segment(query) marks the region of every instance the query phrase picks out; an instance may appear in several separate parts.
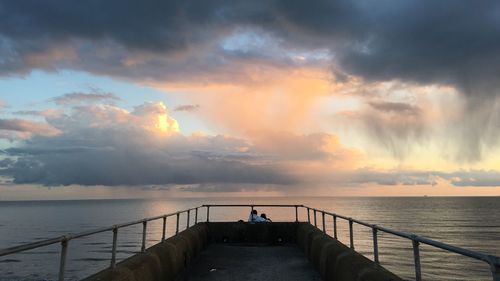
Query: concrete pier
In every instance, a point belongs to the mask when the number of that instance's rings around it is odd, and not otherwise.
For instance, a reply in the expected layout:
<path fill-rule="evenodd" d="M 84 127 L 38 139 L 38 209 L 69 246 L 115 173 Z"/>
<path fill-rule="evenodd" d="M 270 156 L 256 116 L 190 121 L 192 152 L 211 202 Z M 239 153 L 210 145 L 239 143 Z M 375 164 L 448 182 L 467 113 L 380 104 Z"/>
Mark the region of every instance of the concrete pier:
<path fill-rule="evenodd" d="M 116 268 L 104 270 L 86 279 L 88 281 L 132 281 L 207 280 L 271 280 L 275 281 L 286 280 L 296 281 L 303 280 L 370 281 L 403 281 L 400 278 L 311 225 L 307 223 L 289 222 L 278 223 L 211 222 L 200 223 L 148 249 L 143 253 L 135 255 L 117 264 Z"/>

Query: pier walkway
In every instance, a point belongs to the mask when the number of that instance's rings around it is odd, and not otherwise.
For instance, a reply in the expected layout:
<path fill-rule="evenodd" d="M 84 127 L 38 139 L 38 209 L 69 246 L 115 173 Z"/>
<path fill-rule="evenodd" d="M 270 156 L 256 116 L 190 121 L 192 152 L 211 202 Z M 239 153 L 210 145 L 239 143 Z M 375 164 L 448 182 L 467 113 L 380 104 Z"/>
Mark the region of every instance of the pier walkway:
<path fill-rule="evenodd" d="M 222 281 L 240 280 L 283 281 L 299 281 L 306 280 L 311 281 L 322 280 L 319 273 L 312 265 L 303 253 L 296 245 L 276 246 L 254 246 L 237 244 L 233 245 L 221 244 L 210 244 L 199 256 L 193 263 L 187 273 L 184 280 L 197 281 L 213 280 Z"/>

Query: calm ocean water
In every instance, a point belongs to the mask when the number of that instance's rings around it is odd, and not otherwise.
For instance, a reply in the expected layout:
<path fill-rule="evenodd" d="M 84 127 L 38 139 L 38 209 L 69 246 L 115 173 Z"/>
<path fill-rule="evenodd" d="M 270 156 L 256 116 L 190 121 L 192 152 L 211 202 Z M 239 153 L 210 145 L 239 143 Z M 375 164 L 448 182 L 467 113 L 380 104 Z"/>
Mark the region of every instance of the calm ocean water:
<path fill-rule="evenodd" d="M 68 233 L 77 232 L 175 211 L 181 209 L 209 203 L 254 204 L 305 204 L 392 228 L 417 234 L 451 244 L 500 256 L 500 198 L 496 197 L 384 198 L 344 198 L 322 197 L 318 198 L 226 198 L 180 199 L 101 200 L 41 201 L 0 201 L 0 248 L 46 239 Z M 432 248 L 424 245 L 421 250 L 423 280 L 492 280 L 487 264 Z M 53 280 L 57 277 L 60 245 L 56 245 L 0 258 L 0 280 Z M 72 240 L 69 247 L 66 275 L 68 280 L 78 280 L 106 267 L 109 263 L 112 233 L 105 233 L 88 238 Z M 409 241 L 382 233 L 379 237 L 380 258 L 382 265 L 406 279 L 412 280 L 414 275 L 412 247 Z M 118 238 L 118 259 L 123 259 L 140 250 L 142 226 L 137 225 L 120 231 Z M 356 250 L 373 259 L 371 230 L 355 225 L 354 232 Z M 249 209 L 232 208 L 231 210 L 214 209 L 210 211 L 211 221 L 247 219 Z M 264 212 L 276 222 L 294 219 L 294 209 L 261 208 L 259 212 Z M 148 224 L 147 244 L 154 245 L 161 237 L 161 222 Z M 338 221 L 339 240 L 348 245 L 348 222 Z M 175 230 L 175 218 L 167 222 L 167 236 L 172 235 Z M 332 235 L 332 218 L 327 218 L 326 225 L 328 232 Z M 307 215 L 303 210 L 300 214 L 300 220 L 307 221 Z M 199 220 L 205 220 L 205 210 L 200 212 Z M 182 229 L 186 224 L 186 218 L 182 217 L 180 223 Z M 322 221 L 318 215 L 318 225 Z"/>

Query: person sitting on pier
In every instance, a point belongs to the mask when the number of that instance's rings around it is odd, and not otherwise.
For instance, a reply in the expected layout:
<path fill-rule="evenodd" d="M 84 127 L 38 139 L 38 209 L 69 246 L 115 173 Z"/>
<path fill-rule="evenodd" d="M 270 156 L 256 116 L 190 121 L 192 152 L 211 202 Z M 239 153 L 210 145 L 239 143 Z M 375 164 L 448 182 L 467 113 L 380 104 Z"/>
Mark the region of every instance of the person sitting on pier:
<path fill-rule="evenodd" d="M 265 213 L 262 213 L 260 217 L 262 218 L 264 222 L 272 222 L 272 220 L 268 218 L 267 217 Z"/>
<path fill-rule="evenodd" d="M 258 217 L 258 213 L 257 210 L 252 210 L 249 216 L 249 217 L 248 221 L 251 222 L 265 222 L 266 220 L 259 216 Z"/>

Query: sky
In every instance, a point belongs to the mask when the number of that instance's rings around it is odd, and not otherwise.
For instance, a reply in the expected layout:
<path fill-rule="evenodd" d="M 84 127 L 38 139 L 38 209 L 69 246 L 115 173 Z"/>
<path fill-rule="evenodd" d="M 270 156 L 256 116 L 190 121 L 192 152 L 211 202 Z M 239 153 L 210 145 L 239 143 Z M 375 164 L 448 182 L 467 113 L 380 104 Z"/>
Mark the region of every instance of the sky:
<path fill-rule="evenodd" d="M 255 1 L 234 0 L 228 1 L 116 1 L 0 1 L 0 200 L 116 198 L 176 196 L 500 196 L 500 3 L 496 1 L 361 1 L 309 1 L 287 0 Z"/>

